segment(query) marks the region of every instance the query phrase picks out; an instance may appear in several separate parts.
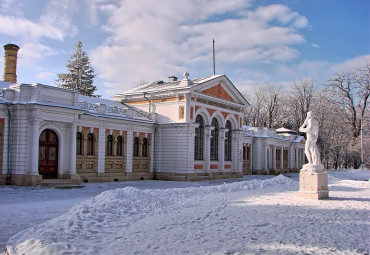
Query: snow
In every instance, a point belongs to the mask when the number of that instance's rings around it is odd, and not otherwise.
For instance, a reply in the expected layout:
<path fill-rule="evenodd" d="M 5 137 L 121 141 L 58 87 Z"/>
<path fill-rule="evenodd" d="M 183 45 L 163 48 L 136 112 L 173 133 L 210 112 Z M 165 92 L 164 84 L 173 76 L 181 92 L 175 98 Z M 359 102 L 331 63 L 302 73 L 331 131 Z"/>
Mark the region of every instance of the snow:
<path fill-rule="evenodd" d="M 59 190 L 55 189 L 1 186 L 0 212 L 2 216 L 0 235 L 1 241 L 10 237 L 6 247 L 9 254 L 363 254 L 369 251 L 369 195 L 368 183 L 370 172 L 365 170 L 329 171 L 329 199 L 321 200 L 311 200 L 298 198 L 298 174 L 291 174 L 274 176 L 247 176 L 243 179 L 200 182 L 196 183 L 153 181 L 87 184 L 83 189 L 73 190 Z"/>

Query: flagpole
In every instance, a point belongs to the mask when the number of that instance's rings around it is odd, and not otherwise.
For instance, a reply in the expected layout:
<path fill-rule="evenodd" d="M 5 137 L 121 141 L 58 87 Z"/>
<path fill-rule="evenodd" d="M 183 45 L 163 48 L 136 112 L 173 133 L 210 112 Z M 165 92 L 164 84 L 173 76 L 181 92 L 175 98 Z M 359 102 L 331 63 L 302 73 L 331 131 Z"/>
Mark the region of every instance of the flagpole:
<path fill-rule="evenodd" d="M 213 75 L 215 75 L 215 41 L 213 38 Z"/>

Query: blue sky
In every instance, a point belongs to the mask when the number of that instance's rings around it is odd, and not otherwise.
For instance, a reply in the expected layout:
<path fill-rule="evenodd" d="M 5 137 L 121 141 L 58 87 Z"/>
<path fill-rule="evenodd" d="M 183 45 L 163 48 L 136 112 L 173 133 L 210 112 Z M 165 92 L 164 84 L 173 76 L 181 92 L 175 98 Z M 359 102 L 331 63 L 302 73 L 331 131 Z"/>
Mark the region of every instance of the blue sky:
<path fill-rule="evenodd" d="M 186 71 L 190 73 L 190 79 L 212 75 L 212 38 L 216 40 L 216 74 L 226 74 L 242 93 L 247 93 L 254 86 L 264 83 L 270 83 L 283 87 L 293 81 L 312 77 L 320 85 L 334 72 L 358 66 L 369 60 L 369 19 L 369 0 L 214 0 L 134 0 L 0 0 L 0 44 L 14 43 L 20 46 L 18 65 L 18 83 L 39 83 L 54 85 L 56 74 L 67 72 L 65 64 L 74 50 L 74 44 L 80 39 L 83 43 L 83 48 L 89 55 L 96 74 L 95 85 L 99 87 L 97 93 L 106 98 L 129 89 L 142 81 L 166 80 L 168 76 L 174 75 L 182 78 L 182 74 Z"/>

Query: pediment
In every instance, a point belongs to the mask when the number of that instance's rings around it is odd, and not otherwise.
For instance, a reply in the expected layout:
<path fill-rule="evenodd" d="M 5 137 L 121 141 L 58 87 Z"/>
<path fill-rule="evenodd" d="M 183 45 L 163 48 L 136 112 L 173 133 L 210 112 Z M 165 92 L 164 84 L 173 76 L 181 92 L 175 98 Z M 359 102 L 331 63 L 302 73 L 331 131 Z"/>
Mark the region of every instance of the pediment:
<path fill-rule="evenodd" d="M 248 106 L 249 104 L 244 97 L 230 81 L 225 75 L 221 75 L 203 82 L 200 84 L 194 87 L 195 91 L 202 94 L 220 99 L 233 103 L 240 104 Z"/>
<path fill-rule="evenodd" d="M 200 92 L 203 94 L 205 94 L 219 98 L 236 103 L 236 102 L 230 94 L 225 90 L 221 84 L 218 84 L 214 86 L 209 88 L 202 91 Z"/>

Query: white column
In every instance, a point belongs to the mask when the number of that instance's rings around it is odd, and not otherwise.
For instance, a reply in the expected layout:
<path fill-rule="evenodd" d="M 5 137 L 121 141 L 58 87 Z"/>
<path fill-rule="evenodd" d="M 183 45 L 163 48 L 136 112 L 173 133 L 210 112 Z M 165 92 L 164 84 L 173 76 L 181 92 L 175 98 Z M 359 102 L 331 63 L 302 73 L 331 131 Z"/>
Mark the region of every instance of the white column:
<path fill-rule="evenodd" d="M 302 166 L 305 162 L 305 155 L 303 149 L 300 149 L 301 153 L 301 162 L 300 169 Z"/>
<path fill-rule="evenodd" d="M 38 165 L 39 161 L 39 131 L 40 121 L 38 120 L 33 120 L 32 123 L 32 147 L 31 156 L 32 154 L 31 162 L 31 166 L 30 175 L 39 175 Z"/>
<path fill-rule="evenodd" d="M 297 149 L 295 149 L 295 168 L 298 169 L 299 167 L 299 150 Z"/>
<path fill-rule="evenodd" d="M 205 172 L 210 172 L 210 148 L 211 130 L 215 128 L 207 125 L 205 128 L 205 137 L 204 154 L 204 165 L 203 167 Z"/>
<path fill-rule="evenodd" d="M 127 133 L 126 150 L 126 172 L 132 172 L 132 168 L 133 150 L 133 134 L 132 130 L 128 130 Z"/>
<path fill-rule="evenodd" d="M 69 172 L 71 175 L 75 175 L 76 173 L 76 127 L 77 127 L 76 123 L 72 123 L 70 126 L 70 157 Z"/>
<path fill-rule="evenodd" d="M 273 163 L 272 165 L 272 169 L 275 170 L 276 170 L 276 147 L 274 144 L 273 148 L 272 157 L 272 163 Z"/>
<path fill-rule="evenodd" d="M 99 128 L 98 143 L 98 173 L 104 173 L 105 167 L 105 151 L 106 133 L 106 129 L 104 128 Z"/>
<path fill-rule="evenodd" d="M 280 154 L 280 167 L 282 170 L 284 166 L 283 161 L 284 151 L 284 147 L 279 147 L 281 148 L 280 151 L 281 149 Z"/>
<path fill-rule="evenodd" d="M 268 150 L 267 146 L 264 146 L 264 155 L 265 153 L 264 162 L 264 170 L 268 170 L 268 163 L 267 165 L 268 161 Z"/>
<path fill-rule="evenodd" d="M 219 163 L 220 161 L 219 169 L 221 172 L 225 170 L 224 165 L 225 167 L 225 138 L 226 140 L 225 133 L 225 129 L 221 128 L 220 130 L 219 145 Z"/>

